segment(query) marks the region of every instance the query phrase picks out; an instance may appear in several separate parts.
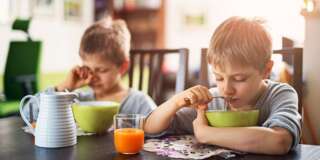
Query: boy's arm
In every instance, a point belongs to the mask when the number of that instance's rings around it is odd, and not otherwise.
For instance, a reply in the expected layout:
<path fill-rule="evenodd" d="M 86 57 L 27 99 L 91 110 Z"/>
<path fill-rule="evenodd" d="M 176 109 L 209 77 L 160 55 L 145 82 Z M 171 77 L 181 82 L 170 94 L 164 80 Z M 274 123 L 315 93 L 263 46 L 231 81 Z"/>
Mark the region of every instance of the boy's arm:
<path fill-rule="evenodd" d="M 251 127 L 223 128 L 219 128 L 211 127 L 207 125 L 207 121 L 204 114 L 204 110 L 198 110 L 197 117 L 193 123 L 194 131 L 196 137 L 199 142 L 208 144 L 212 144 L 236 150 L 253 153 L 270 154 L 276 155 L 277 154 L 286 154 L 290 150 L 293 140 L 292 136 L 287 129 L 276 127 L 272 128 L 260 127 Z"/>
<path fill-rule="evenodd" d="M 152 134 L 156 134 L 161 132 L 168 128 L 169 125 L 171 121 L 175 114 L 180 108 L 173 100 L 170 100 L 165 102 L 155 109 L 148 117 L 145 123 L 144 127 L 144 131 L 147 133 Z"/>
<path fill-rule="evenodd" d="M 207 88 L 199 85 L 194 87 L 193 87 L 186 90 L 174 96 L 167 101 L 162 104 L 158 107 L 150 114 L 146 120 L 144 127 L 144 131 L 150 134 L 156 134 L 161 132 L 168 128 L 177 111 L 183 107 L 189 105 L 190 105 L 186 103 L 191 103 L 191 106 L 192 105 L 203 104 L 207 103 L 212 100 L 212 97 Z M 190 102 L 186 102 L 185 99 L 186 97 L 190 98 Z"/>

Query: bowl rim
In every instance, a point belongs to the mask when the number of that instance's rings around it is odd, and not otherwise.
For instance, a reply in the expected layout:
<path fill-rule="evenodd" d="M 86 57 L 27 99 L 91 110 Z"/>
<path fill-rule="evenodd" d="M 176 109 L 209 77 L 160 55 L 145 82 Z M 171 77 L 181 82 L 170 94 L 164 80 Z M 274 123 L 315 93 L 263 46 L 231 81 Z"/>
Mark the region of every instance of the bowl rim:
<path fill-rule="evenodd" d="M 253 109 L 249 110 L 236 111 L 226 110 L 228 111 L 224 110 L 208 110 L 204 113 L 214 113 L 212 112 L 217 113 L 225 112 L 228 113 L 236 113 L 234 112 L 242 113 L 240 112 L 244 113 L 245 111 L 245 113 L 250 112 L 259 112 L 259 109 Z"/>
<path fill-rule="evenodd" d="M 120 103 L 113 101 L 79 101 L 81 102 L 74 103 L 73 106 L 84 107 L 115 107 L 115 106 L 119 107 L 120 105 Z"/>

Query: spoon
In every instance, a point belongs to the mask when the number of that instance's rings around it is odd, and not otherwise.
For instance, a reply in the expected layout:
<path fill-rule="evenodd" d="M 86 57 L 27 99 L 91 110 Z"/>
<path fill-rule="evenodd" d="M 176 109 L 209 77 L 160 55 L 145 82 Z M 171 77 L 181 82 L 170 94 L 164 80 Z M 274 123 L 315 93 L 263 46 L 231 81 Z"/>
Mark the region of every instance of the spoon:
<path fill-rule="evenodd" d="M 223 109 L 228 110 L 230 107 L 230 100 L 233 98 L 231 97 L 218 96 L 215 96 L 211 98 L 220 98 L 224 99 L 224 106 L 225 108 Z M 184 100 L 187 106 L 188 105 L 192 105 L 191 100 L 191 98 L 190 97 L 186 97 L 185 99 L 184 97 Z"/>

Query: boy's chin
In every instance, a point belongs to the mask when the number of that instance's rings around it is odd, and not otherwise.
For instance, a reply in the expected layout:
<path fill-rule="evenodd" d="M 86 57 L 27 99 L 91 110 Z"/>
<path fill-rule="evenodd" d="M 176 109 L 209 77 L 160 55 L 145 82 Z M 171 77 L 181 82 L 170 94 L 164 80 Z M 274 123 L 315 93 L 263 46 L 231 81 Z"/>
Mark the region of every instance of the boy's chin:
<path fill-rule="evenodd" d="M 241 107 L 240 106 L 230 105 L 228 109 L 232 111 L 236 111 L 241 110 Z"/>
<path fill-rule="evenodd" d="M 242 108 L 240 107 L 244 105 L 237 100 L 234 100 L 229 102 L 229 106 L 232 108 Z"/>
<path fill-rule="evenodd" d="M 104 86 L 98 85 L 91 85 L 90 87 L 96 92 L 104 92 L 105 88 L 104 90 Z"/>
<path fill-rule="evenodd" d="M 91 87 L 93 90 L 95 94 L 100 94 L 104 92 L 104 90 L 100 87 Z"/>
<path fill-rule="evenodd" d="M 240 105 L 230 105 L 230 109 L 233 111 L 246 111 L 254 109 L 255 107 L 250 105 L 246 105 L 242 104 L 243 105 L 238 104 Z"/>
<path fill-rule="evenodd" d="M 239 100 L 238 98 L 237 100 L 233 100 L 229 102 L 229 105 L 231 109 L 239 110 L 243 110 L 241 109 L 245 107 L 243 106 L 249 106 L 247 104 L 240 101 Z"/>

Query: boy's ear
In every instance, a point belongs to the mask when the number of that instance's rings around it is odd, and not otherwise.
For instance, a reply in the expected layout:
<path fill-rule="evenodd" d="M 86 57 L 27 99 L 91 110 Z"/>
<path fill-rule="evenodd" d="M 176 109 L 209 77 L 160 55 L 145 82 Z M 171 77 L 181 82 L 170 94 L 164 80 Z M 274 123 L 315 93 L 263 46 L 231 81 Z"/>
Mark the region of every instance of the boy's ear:
<path fill-rule="evenodd" d="M 270 78 L 269 77 L 271 73 L 274 62 L 271 60 L 269 60 L 266 65 L 264 70 L 263 77 L 264 75 L 264 79 Z"/>
<path fill-rule="evenodd" d="M 123 65 L 121 65 L 119 70 L 121 75 L 124 75 L 127 71 L 129 68 L 130 63 L 128 59 L 127 59 L 121 64 Z"/>

